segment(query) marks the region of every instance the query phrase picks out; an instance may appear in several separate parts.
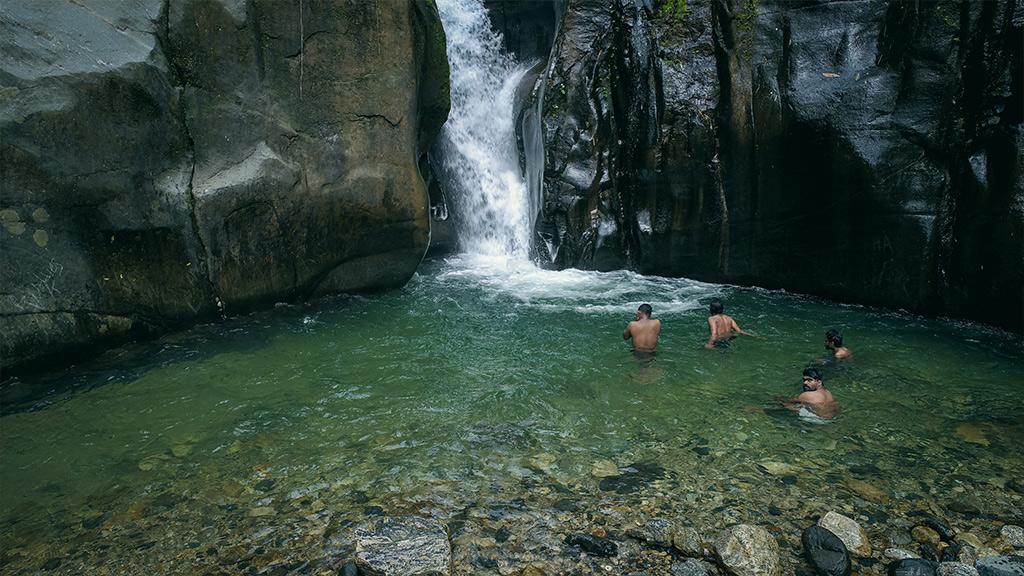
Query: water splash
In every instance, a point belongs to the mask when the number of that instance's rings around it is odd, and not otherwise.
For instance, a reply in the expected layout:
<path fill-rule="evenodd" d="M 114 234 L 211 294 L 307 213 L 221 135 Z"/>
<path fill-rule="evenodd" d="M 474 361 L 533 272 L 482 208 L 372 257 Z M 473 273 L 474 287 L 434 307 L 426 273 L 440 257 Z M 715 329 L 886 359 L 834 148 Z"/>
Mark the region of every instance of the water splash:
<path fill-rule="evenodd" d="M 482 0 L 439 0 L 437 4 L 445 28 L 451 72 L 451 110 L 439 144 L 441 152 L 441 172 L 451 193 L 453 211 L 457 219 L 460 248 L 463 252 L 502 257 L 507 260 L 527 261 L 532 220 L 527 188 L 519 163 L 515 131 L 515 94 L 528 67 L 520 66 L 503 50 L 501 34 L 493 30 Z"/>

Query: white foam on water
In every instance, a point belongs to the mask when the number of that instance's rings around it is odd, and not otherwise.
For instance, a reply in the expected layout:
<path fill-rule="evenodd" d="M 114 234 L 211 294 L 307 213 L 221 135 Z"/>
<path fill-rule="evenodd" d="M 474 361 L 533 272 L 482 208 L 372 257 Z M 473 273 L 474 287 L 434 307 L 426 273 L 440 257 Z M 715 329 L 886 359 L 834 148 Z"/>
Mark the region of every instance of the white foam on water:
<path fill-rule="evenodd" d="M 444 269 L 438 274 L 438 281 L 444 284 L 469 284 L 480 288 L 490 297 L 510 297 L 529 307 L 554 310 L 572 310 L 580 313 L 597 315 L 620 314 L 625 310 L 634 310 L 642 303 L 652 304 L 656 314 L 684 312 L 705 306 L 708 298 L 720 294 L 724 287 L 681 278 L 646 276 L 624 270 L 608 272 L 587 271 L 575 269 L 547 270 L 513 256 L 478 254 L 463 254 L 446 259 Z"/>

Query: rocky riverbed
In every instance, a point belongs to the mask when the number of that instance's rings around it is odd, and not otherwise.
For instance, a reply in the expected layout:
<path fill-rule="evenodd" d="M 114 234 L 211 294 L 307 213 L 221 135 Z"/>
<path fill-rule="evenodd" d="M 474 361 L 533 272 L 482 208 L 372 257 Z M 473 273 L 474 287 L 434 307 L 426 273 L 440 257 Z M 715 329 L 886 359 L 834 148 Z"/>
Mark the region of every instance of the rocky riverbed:
<path fill-rule="evenodd" d="M 412 491 L 384 480 L 371 486 L 354 485 L 351 480 L 271 462 L 245 468 L 242 462 L 271 456 L 274 439 L 265 436 L 252 444 L 229 444 L 218 459 L 189 463 L 192 447 L 186 442 L 139 461 L 137 467 L 154 478 L 144 494 L 132 494 L 117 483 L 92 496 L 78 509 L 59 509 L 38 501 L 52 525 L 20 525 L 16 509 L 5 527 L 4 573 L 120 574 L 125 573 L 284 574 L 462 574 L 544 575 L 567 574 L 777 575 L 788 574 L 870 574 L 1013 575 L 1024 571 L 1023 484 L 1009 478 L 978 485 L 954 474 L 923 474 L 912 491 L 903 482 L 872 482 L 813 473 L 770 461 L 735 469 L 728 477 L 708 475 L 699 462 L 717 456 L 696 454 L 690 470 L 669 470 L 651 462 L 594 460 L 587 475 L 567 475 L 557 455 L 541 453 L 523 459 L 513 474 L 470 492 L 458 480 L 420 478 Z"/>

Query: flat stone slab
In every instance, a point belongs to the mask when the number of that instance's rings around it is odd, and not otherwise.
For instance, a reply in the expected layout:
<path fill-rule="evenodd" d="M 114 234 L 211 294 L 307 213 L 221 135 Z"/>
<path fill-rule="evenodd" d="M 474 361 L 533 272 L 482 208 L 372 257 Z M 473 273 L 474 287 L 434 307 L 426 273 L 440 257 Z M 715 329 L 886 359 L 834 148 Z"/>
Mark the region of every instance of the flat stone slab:
<path fill-rule="evenodd" d="M 356 529 L 355 534 L 356 545 L 355 560 L 363 572 L 372 576 L 448 576 L 451 572 L 452 557 L 450 544 L 445 526 L 436 521 L 417 517 L 384 517 L 372 521 Z"/>

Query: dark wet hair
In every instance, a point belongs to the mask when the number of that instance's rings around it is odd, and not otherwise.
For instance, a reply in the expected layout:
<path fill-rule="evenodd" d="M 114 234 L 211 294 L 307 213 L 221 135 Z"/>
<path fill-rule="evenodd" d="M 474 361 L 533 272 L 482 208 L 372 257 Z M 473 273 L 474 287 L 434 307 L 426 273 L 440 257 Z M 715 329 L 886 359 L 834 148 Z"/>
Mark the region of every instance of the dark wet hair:
<path fill-rule="evenodd" d="M 721 301 L 717 297 L 710 302 L 710 314 L 715 315 L 720 314 L 724 312 L 724 306 Z"/>
<path fill-rule="evenodd" d="M 813 378 L 811 379 L 822 381 L 822 373 L 817 368 L 813 367 L 808 367 L 803 370 L 803 376 Z"/>
<path fill-rule="evenodd" d="M 646 304 L 641 304 L 638 308 L 639 312 L 649 317 L 652 315 L 653 311 L 651 305 L 644 303 Z"/>
<path fill-rule="evenodd" d="M 829 329 L 825 334 L 826 340 L 831 343 L 838 347 L 842 347 L 843 343 L 843 338 L 841 333 L 836 329 Z"/>

